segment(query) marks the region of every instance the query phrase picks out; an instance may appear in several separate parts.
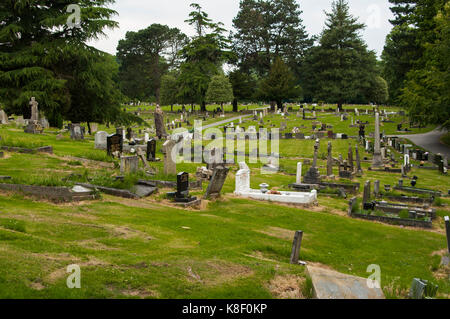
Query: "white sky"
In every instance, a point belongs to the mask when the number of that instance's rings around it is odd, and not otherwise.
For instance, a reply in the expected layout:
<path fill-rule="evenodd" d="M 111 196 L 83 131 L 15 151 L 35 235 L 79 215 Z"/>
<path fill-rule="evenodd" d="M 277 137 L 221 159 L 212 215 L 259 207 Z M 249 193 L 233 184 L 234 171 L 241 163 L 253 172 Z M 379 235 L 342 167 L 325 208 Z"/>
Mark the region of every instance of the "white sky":
<path fill-rule="evenodd" d="M 173 27 L 177 27 L 189 36 L 193 35 L 194 30 L 184 22 L 191 10 L 190 3 L 195 2 L 200 4 L 205 12 L 216 22 L 223 22 L 228 30 L 232 30 L 232 20 L 237 14 L 239 10 L 239 0 L 117 0 L 112 8 L 120 14 L 112 19 L 119 22 L 119 28 L 112 30 L 107 30 L 108 37 L 91 43 L 95 47 L 112 54 L 116 54 L 116 48 L 119 40 L 125 37 L 126 31 L 137 31 L 145 28 L 154 23 L 164 24 Z M 392 27 L 388 20 L 392 18 L 388 0 L 348 0 L 350 7 L 351 13 L 367 26 L 362 35 L 371 50 L 375 50 L 379 56 L 383 49 L 386 35 L 390 32 Z M 324 10 L 330 11 L 332 0 L 297 0 L 303 12 L 301 17 L 308 32 L 313 35 L 318 35 L 324 27 L 325 17 Z"/>

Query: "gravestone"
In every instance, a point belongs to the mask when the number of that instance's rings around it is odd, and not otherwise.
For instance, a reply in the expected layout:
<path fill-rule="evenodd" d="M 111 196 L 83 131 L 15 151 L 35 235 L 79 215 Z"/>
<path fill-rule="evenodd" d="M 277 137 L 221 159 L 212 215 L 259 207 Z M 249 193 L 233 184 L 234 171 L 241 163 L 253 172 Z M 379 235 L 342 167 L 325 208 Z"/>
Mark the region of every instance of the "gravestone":
<path fill-rule="evenodd" d="M 328 142 L 328 148 L 327 165 L 327 176 L 329 177 L 333 175 L 333 166 L 332 149 L 332 143 L 330 142 Z"/>
<path fill-rule="evenodd" d="M 0 124 L 8 124 L 9 122 L 8 123 L 8 118 L 4 110 L 0 110 Z"/>
<path fill-rule="evenodd" d="M 301 162 L 297 163 L 297 169 L 296 180 L 296 184 L 301 184 L 302 182 L 302 166 L 303 166 Z"/>
<path fill-rule="evenodd" d="M 154 139 L 150 139 L 147 143 L 147 150 L 146 155 L 147 161 L 154 162 L 156 161 L 156 140 Z"/>
<path fill-rule="evenodd" d="M 204 197 L 205 199 L 210 198 L 216 198 L 220 196 L 220 193 L 226 180 L 229 170 L 230 169 L 220 165 L 214 168 L 211 180 L 209 184 Z"/>
<path fill-rule="evenodd" d="M 167 193 L 168 198 L 173 198 L 175 202 L 180 203 L 186 203 L 184 204 L 191 203 L 198 200 L 197 199 L 196 197 L 191 197 L 189 194 L 189 174 L 185 172 L 180 172 L 182 173 L 177 174 L 177 192 Z"/>
<path fill-rule="evenodd" d="M 357 144 L 355 147 L 356 159 L 356 174 L 359 176 L 363 174 L 363 172 L 361 164 L 361 160 L 359 152 L 359 148 Z"/>
<path fill-rule="evenodd" d="M 164 114 L 162 110 L 158 104 L 157 106 L 154 115 L 156 132 L 156 136 L 160 139 L 161 139 L 167 136 L 167 134 L 165 130 L 164 121 Z"/>
<path fill-rule="evenodd" d="M 301 245 L 303 237 L 303 231 L 296 231 L 293 242 L 291 255 L 290 262 L 292 264 L 298 264 L 299 262 L 299 260 Z"/>
<path fill-rule="evenodd" d="M 121 174 L 132 173 L 137 172 L 139 164 L 139 160 L 138 156 L 122 156 L 121 159 L 120 166 L 120 170 Z"/>
<path fill-rule="evenodd" d="M 107 141 L 108 133 L 103 131 L 102 131 L 95 133 L 95 148 L 98 149 L 102 150 L 106 150 L 107 145 Z"/>
<path fill-rule="evenodd" d="M 310 168 L 304 178 L 304 183 L 307 184 L 318 184 L 321 182 L 319 170 L 318 171 L 317 164 L 318 153 L 320 146 L 320 141 L 321 140 L 317 139 L 314 148 L 314 155 L 312 167 Z"/>
<path fill-rule="evenodd" d="M 448 252 L 450 255 L 450 220 L 449 216 L 445 216 L 444 218 L 446 230 L 447 243 L 448 247 Z"/>
<path fill-rule="evenodd" d="M 30 100 L 29 104 L 31 107 L 31 115 L 30 122 L 32 123 L 36 123 L 38 120 L 39 122 L 39 115 L 38 104 L 40 104 L 36 101 L 35 97 L 31 97 L 31 102 Z"/>
<path fill-rule="evenodd" d="M 374 182 L 374 193 L 376 199 L 379 195 L 380 193 L 380 182 L 381 181 L 377 180 L 375 181 Z"/>
<path fill-rule="evenodd" d="M 83 140 L 84 138 L 84 128 L 79 124 L 73 124 L 73 123 L 69 125 L 70 133 L 70 138 L 73 140 Z"/>
<path fill-rule="evenodd" d="M 176 144 L 175 141 L 171 140 L 167 140 L 163 145 L 164 161 L 164 174 L 167 175 L 175 175 L 177 174 L 176 167 L 176 161 L 175 154 L 173 150 Z"/>
<path fill-rule="evenodd" d="M 381 152 L 380 130 L 380 114 L 377 112 L 375 115 L 375 138 L 374 153 L 372 165 L 372 168 L 377 169 L 379 169 L 383 167 Z"/>
<path fill-rule="evenodd" d="M 364 187 L 363 200 L 363 204 L 365 204 L 369 202 L 370 201 L 371 193 L 371 183 L 370 181 L 366 181 Z"/>
<path fill-rule="evenodd" d="M 348 161 L 350 172 L 352 172 L 353 174 L 354 170 L 353 155 L 353 150 L 351 145 L 349 145 L 348 156 Z"/>
<path fill-rule="evenodd" d="M 120 157 L 120 155 L 123 151 L 123 136 L 120 134 L 114 134 L 107 137 L 107 154 L 112 157 Z"/>

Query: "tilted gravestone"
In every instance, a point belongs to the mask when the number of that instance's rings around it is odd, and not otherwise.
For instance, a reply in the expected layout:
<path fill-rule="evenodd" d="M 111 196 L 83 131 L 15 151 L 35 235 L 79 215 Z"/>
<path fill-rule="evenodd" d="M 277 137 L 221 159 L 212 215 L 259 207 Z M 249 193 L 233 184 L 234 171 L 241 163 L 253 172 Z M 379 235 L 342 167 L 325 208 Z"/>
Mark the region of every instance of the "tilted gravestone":
<path fill-rule="evenodd" d="M 220 196 L 220 193 L 226 180 L 229 170 L 230 169 L 223 166 L 218 166 L 214 168 L 214 169 L 212 177 L 205 194 L 204 198 L 216 198 Z"/>

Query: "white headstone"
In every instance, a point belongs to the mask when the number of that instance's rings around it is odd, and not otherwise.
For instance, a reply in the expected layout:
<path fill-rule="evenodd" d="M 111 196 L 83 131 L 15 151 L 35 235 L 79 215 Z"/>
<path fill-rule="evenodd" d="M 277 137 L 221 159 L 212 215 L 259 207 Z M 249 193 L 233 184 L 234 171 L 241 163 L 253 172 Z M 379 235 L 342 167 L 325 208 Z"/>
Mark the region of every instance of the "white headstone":
<path fill-rule="evenodd" d="M 297 169 L 296 182 L 297 184 L 301 184 L 302 180 L 302 164 L 300 161 L 297 165 Z"/>
<path fill-rule="evenodd" d="M 108 133 L 103 131 L 100 131 L 95 134 L 95 148 L 98 149 L 102 149 L 102 150 L 107 148 L 107 139 Z"/>

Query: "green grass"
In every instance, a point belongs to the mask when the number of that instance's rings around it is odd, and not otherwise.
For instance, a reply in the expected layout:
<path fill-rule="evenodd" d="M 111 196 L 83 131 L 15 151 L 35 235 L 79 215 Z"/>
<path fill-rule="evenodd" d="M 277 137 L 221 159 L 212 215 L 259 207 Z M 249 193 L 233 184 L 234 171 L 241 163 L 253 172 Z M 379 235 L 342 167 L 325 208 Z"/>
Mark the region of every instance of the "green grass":
<path fill-rule="evenodd" d="M 163 190 L 148 199 L 128 200 L 106 196 L 97 201 L 59 205 L 31 200 L 19 194 L 0 194 L 0 298 L 274 298 L 270 288 L 275 277 L 291 275 L 305 278 L 305 268 L 288 264 L 295 230 L 304 230 L 301 259 L 309 262 L 320 263 L 344 273 L 365 277 L 368 264 L 379 264 L 382 271 L 382 286 L 388 298 L 404 298 L 413 278 L 427 279 L 439 285 L 440 299 L 450 295 L 450 282 L 433 276 L 440 268 L 436 253 L 446 248 L 443 217 L 449 214 L 450 199 L 444 197 L 434 204 L 439 207 L 432 231 L 404 228 L 347 217 L 348 200 L 319 194 L 319 209 L 310 210 L 236 198 L 229 195 L 234 191 L 237 166 L 233 166 L 223 188 L 224 198 L 200 210 L 181 210 L 162 202 L 168 190 Z M 13 177 L 7 182 L 51 186 L 71 186 L 78 181 L 129 190 L 139 179 L 177 180 L 175 176 L 164 176 L 163 162 L 149 163 L 158 173 L 151 177 L 141 173 L 125 175 L 123 180 L 115 180 L 120 173 L 116 160 L 108 157 L 104 151 L 94 149 L 94 137 L 87 135 L 85 141 L 71 141 L 67 132 L 57 139 L 58 130 L 47 130 L 41 135 L 26 134 L 20 129 L 11 125 L 0 127 L 1 145 L 33 148 L 48 145 L 53 146 L 55 155 L 9 153 L 0 160 L 0 174 Z M 280 140 L 281 172 L 268 175 L 261 173 L 261 163 L 251 164 L 251 187 L 256 188 L 265 181 L 270 187 L 286 191 L 295 180 L 297 162 L 312 158 L 314 140 Z M 447 192 L 449 178 L 431 170 L 413 169 L 410 175 L 419 177 L 417 186 Z M 368 171 L 370 164 L 363 162 L 364 176 L 352 180 L 336 180 L 343 183 L 358 182 L 362 190 L 365 180 L 380 180 L 382 193 L 385 184 L 396 185 L 401 175 Z M 319 120 L 334 126 L 334 132 L 357 135 L 357 128 L 349 128 L 350 121 L 342 122 L 337 116 L 318 113 Z M 82 271 L 82 289 L 71 290 L 66 287 L 66 266 L 79 263 Z M 342 154 L 346 159 L 349 143 L 355 146 L 355 140 L 332 140 L 334 158 Z M 304 133 L 312 133 L 311 122 L 298 119 L 294 111 L 289 118 L 288 129 L 305 124 Z M 318 163 L 321 174 L 326 174 L 327 139 L 321 143 Z M 177 172 L 185 171 L 193 175 L 201 164 L 177 163 Z M 311 282 L 306 278 L 300 289 L 305 297 L 312 297 Z M 280 116 L 270 115 L 266 119 L 278 126 L 283 120 Z M 386 124 L 383 128 L 388 135 L 396 128 L 396 124 Z M 162 141 L 157 142 L 157 157 L 161 158 Z M 113 133 L 114 129 L 100 125 L 98 129 Z M 207 186 L 205 182 L 203 191 L 191 192 L 195 196 L 201 196 Z M 372 157 L 360 147 L 361 157 Z M 179 118 L 179 114 L 166 114 L 169 119 Z M 259 125 L 251 120 L 240 126 Z M 373 129 L 373 125 L 368 125 L 367 136 Z M 153 116 L 144 115 L 150 124 Z M 408 121 L 397 116 L 396 122 Z M 223 119 L 209 119 L 208 124 Z M 303 175 L 310 168 L 303 165 Z M 413 132 L 425 131 L 433 128 L 424 128 Z M 361 192 L 356 205 L 361 203 Z M 366 117 L 372 124 L 374 118 Z M 361 111 L 367 107 L 357 106 Z M 333 173 L 338 176 L 336 166 Z"/>

